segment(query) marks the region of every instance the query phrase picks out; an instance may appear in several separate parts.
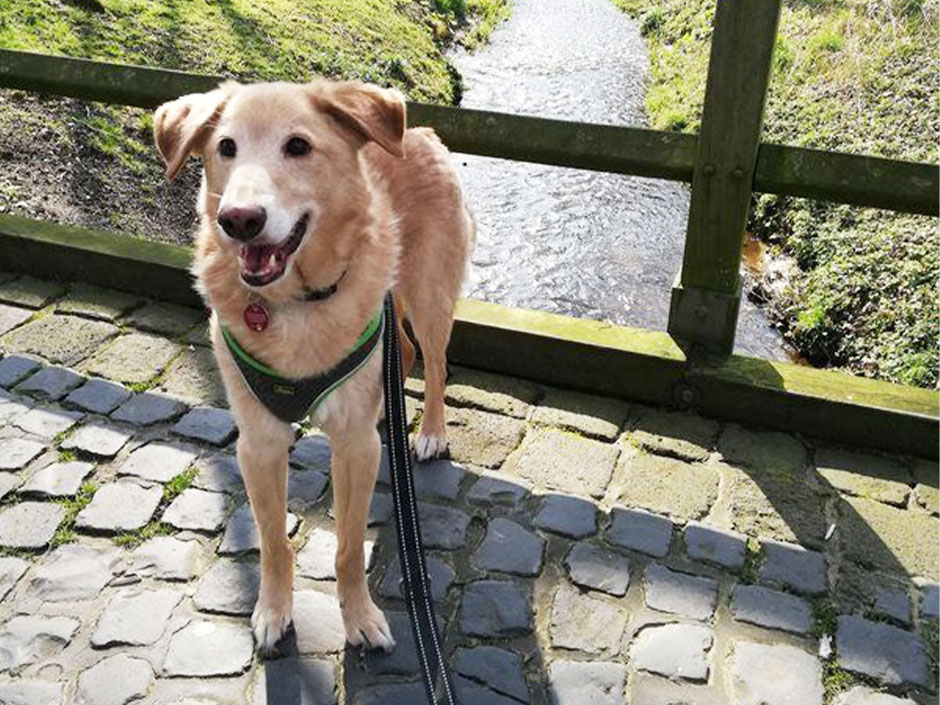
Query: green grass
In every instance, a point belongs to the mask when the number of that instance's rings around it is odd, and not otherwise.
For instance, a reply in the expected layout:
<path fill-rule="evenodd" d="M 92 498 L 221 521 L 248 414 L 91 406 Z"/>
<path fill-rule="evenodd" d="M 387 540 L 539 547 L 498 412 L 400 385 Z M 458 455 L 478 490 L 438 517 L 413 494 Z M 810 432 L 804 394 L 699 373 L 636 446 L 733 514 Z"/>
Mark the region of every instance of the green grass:
<path fill-rule="evenodd" d="M 80 488 L 74 497 L 58 500 L 65 510 L 65 514 L 50 542 L 52 548 L 75 541 L 77 537 L 73 529 L 75 520 L 80 511 L 90 503 L 99 486 L 93 481 L 86 481 Z"/>
<path fill-rule="evenodd" d="M 150 539 L 159 536 L 166 536 L 174 533 L 174 529 L 169 525 L 160 521 L 152 521 L 136 531 L 128 532 L 115 536 L 112 540 L 117 545 L 128 549 L 135 548 Z"/>
<path fill-rule="evenodd" d="M 741 570 L 741 582 L 745 584 L 752 584 L 756 582 L 760 566 L 763 560 L 763 556 L 759 542 L 753 538 L 748 538 L 746 544 L 745 563 Z"/>
<path fill-rule="evenodd" d="M 812 600 L 813 620 L 811 634 L 818 639 L 824 636 L 829 635 L 834 637 L 838 626 L 838 614 L 829 597 L 819 597 Z"/>
<path fill-rule="evenodd" d="M 198 469 L 194 468 L 190 468 L 175 476 L 164 486 L 163 493 L 163 503 L 169 503 L 191 485 L 198 473 Z"/>
<path fill-rule="evenodd" d="M 936 219 L 765 195 L 756 198 L 749 228 L 771 246 L 771 253 L 793 257 L 799 273 L 772 306 L 783 324 L 783 332 L 805 358 L 817 365 L 844 368 L 856 373 L 929 388 L 937 386 L 940 315 L 937 293 L 940 276 Z M 938 0 L 784 0 L 774 59 L 762 140 L 771 142 L 937 164 L 940 123 L 940 91 L 937 84 Z M 638 20 L 650 46 L 653 81 L 646 98 L 653 128 L 696 132 L 700 123 L 715 0 L 614 0 Z"/>

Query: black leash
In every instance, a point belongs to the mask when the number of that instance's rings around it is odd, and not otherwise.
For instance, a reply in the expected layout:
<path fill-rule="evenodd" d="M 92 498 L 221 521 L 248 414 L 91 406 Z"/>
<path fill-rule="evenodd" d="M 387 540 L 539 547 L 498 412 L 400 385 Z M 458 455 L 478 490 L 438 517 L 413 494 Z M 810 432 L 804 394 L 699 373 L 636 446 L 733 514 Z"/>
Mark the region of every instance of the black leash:
<path fill-rule="evenodd" d="M 443 636 L 438 633 L 436 616 L 430 590 L 416 504 L 408 436 L 401 367 L 400 344 L 395 310 L 390 293 L 385 298 L 385 314 L 383 368 L 389 458 L 403 588 L 423 675 L 429 705 L 457 705 L 450 676 L 441 646 Z"/>

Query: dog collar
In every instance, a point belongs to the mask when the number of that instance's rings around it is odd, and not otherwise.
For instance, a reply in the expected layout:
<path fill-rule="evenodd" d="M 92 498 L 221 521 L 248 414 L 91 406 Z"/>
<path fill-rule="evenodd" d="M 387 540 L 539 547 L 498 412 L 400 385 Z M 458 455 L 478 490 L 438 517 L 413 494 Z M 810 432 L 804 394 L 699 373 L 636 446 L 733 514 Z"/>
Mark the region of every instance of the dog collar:
<path fill-rule="evenodd" d="M 305 286 L 303 295 L 299 299 L 303 301 L 321 301 L 330 298 L 337 291 L 339 282 L 345 277 L 347 271 L 345 270 L 336 281 L 330 285 L 326 287 L 318 289 L 311 289 Z"/>
<path fill-rule="evenodd" d="M 382 336 L 385 323 L 384 309 L 380 308 L 369 322 L 348 353 L 332 368 L 320 374 L 298 379 L 284 377 L 272 368 L 254 358 L 245 351 L 226 327 L 220 326 L 223 337 L 244 381 L 256 399 L 279 419 L 285 422 L 298 422 L 314 412 L 329 395 L 368 361 Z"/>

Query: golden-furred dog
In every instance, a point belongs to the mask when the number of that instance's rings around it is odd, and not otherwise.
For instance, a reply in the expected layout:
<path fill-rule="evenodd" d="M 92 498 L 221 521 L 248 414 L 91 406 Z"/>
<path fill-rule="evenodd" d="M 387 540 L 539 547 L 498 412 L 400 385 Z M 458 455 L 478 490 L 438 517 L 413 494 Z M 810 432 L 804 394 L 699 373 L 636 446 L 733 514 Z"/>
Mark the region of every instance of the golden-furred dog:
<path fill-rule="evenodd" d="M 304 378 L 330 369 L 345 357 L 380 308 L 387 291 L 392 291 L 399 318 L 407 317 L 423 354 L 425 374 L 424 414 L 414 448 L 420 460 L 441 454 L 447 447 L 444 412 L 445 356 L 456 302 L 475 235 L 474 221 L 465 203 L 446 148 L 431 129 L 405 129 L 405 102 L 398 92 L 362 83 L 320 81 L 308 84 L 273 83 L 244 86 L 230 81 L 210 92 L 185 96 L 159 107 L 154 116 L 155 141 L 172 180 L 191 154 L 203 157 L 204 176 L 198 202 L 200 219 L 194 268 L 198 286 L 212 310 L 211 333 L 214 351 L 239 430 L 237 456 L 261 539 L 261 588 L 251 621 L 259 651 L 270 652 L 292 621 L 293 552 L 286 533 L 288 452 L 296 436 L 290 424 L 280 420 L 250 391 L 223 336 L 223 327 L 249 355 L 286 378 Z M 363 547 L 368 512 L 380 458 L 380 441 L 376 428 L 382 402 L 381 340 L 377 351 L 315 410 L 313 420 L 330 438 L 337 544 L 337 588 L 348 642 L 389 649 L 395 646 L 386 621 L 370 597 L 366 583 Z M 415 348 L 401 330 L 403 371 L 407 374 L 415 358 Z"/>

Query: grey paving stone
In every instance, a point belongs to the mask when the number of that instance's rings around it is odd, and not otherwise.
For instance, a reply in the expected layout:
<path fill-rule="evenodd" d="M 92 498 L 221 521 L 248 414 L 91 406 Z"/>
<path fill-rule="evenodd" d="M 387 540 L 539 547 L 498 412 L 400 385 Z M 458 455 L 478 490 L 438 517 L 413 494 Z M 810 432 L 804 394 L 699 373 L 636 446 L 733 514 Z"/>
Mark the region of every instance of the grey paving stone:
<path fill-rule="evenodd" d="M 119 333 L 119 329 L 110 323 L 90 320 L 75 316 L 59 315 L 43 316 L 23 325 L 4 335 L 1 343 L 9 353 L 38 356 L 52 364 L 74 366 L 97 350 L 108 340 Z"/>
<path fill-rule="evenodd" d="M 386 493 L 375 492 L 370 503 L 368 522 L 369 526 L 388 524 L 391 520 L 393 512 L 393 501 L 390 495 Z M 331 518 L 335 518 L 332 513 L 332 507 L 330 513 Z"/>
<path fill-rule="evenodd" d="M 34 502 L 22 502 L 0 511 L 0 546 L 11 548 L 38 549 L 47 546 L 65 515 L 65 508 L 56 503 Z"/>
<path fill-rule="evenodd" d="M 713 614 L 717 604 L 718 583 L 713 579 L 676 572 L 658 564 L 650 564 L 645 571 L 644 578 L 645 599 L 648 606 L 659 611 L 672 613 L 699 620 L 708 620 Z"/>
<path fill-rule="evenodd" d="M 61 497 L 74 496 L 81 486 L 83 481 L 94 469 L 94 464 L 78 461 L 53 463 L 37 471 L 20 489 L 20 494 L 31 494 L 46 497 Z"/>
<path fill-rule="evenodd" d="M 82 369 L 91 374 L 127 384 L 147 383 L 158 375 L 178 353 L 180 349 L 178 345 L 162 337 L 135 333 L 120 336 L 109 345 L 101 349 L 85 362 Z"/>
<path fill-rule="evenodd" d="M 148 540 L 133 551 L 127 573 L 131 575 L 167 580 L 187 581 L 196 576 L 200 561 L 201 549 L 198 541 L 188 541 L 169 536 L 159 536 Z"/>
<path fill-rule="evenodd" d="M 118 654 L 103 659 L 79 675 L 76 697 L 76 705 L 125 705 L 146 695 L 155 681 L 153 670 L 145 659 L 131 657 L 125 654 Z"/>
<path fill-rule="evenodd" d="M 219 492 L 236 493 L 244 490 L 243 482 L 235 456 L 224 454 L 215 454 L 201 458 L 195 463 L 198 472 L 192 484 L 201 489 Z"/>
<path fill-rule="evenodd" d="M 193 601 L 197 609 L 203 611 L 235 615 L 250 615 L 257 599 L 260 582 L 260 566 L 254 562 L 223 560 L 216 561 L 200 580 Z"/>
<path fill-rule="evenodd" d="M 163 635 L 173 610 L 183 597 L 183 592 L 173 588 L 162 588 L 153 590 L 143 589 L 132 589 L 121 591 L 112 597 L 102 612 L 90 640 L 93 647 L 102 648 L 117 645 L 131 645 L 140 646 L 153 644 Z"/>
<path fill-rule="evenodd" d="M 875 592 L 875 602 L 873 608 L 875 613 L 887 617 L 905 625 L 911 624 L 911 617 L 910 601 L 906 591 L 899 588 L 891 588 L 883 586 L 877 586 Z"/>
<path fill-rule="evenodd" d="M 62 705 L 64 696 L 65 684 L 58 682 L 52 682 L 37 680 L 17 680 L 0 684 L 0 701 L 6 705 Z"/>
<path fill-rule="evenodd" d="M 308 435 L 297 441 L 290 453 L 290 463 L 293 465 L 326 473 L 330 472 L 331 454 L 331 448 L 328 438 L 322 435 Z"/>
<path fill-rule="evenodd" d="M 827 578 L 825 557 L 821 554 L 798 545 L 769 540 L 764 540 L 762 544 L 763 552 L 763 561 L 759 570 L 759 578 L 762 582 L 777 583 L 788 587 L 798 592 L 809 594 L 820 594 L 826 591 Z"/>
<path fill-rule="evenodd" d="M 577 539 L 593 535 L 597 530 L 597 509 L 591 501 L 574 496 L 554 494 L 546 496 L 539 511 L 534 518 L 534 523 L 538 528 L 567 537 Z"/>
<path fill-rule="evenodd" d="M 14 557 L 0 557 L 0 602 L 2 602 L 11 591 L 29 566 L 28 562 L 20 558 Z"/>
<path fill-rule="evenodd" d="M 104 485 L 97 490 L 90 504 L 77 514 L 76 527 L 111 532 L 136 530 L 148 524 L 162 499 L 162 488 L 158 487 L 145 488 L 131 482 L 117 482 Z"/>
<path fill-rule="evenodd" d="M 509 454 L 518 447 L 525 432 L 525 422 L 514 418 L 473 409 L 448 407 L 446 411 L 447 431 L 451 457 L 458 462 L 471 463 L 481 467 L 496 468 L 503 464 Z"/>
<path fill-rule="evenodd" d="M 553 705 L 625 705 L 624 687 L 626 682 L 627 670 L 624 665 L 610 662 L 590 662 L 557 660 L 551 664 L 549 675 L 549 691 Z"/>
<path fill-rule="evenodd" d="M 292 510 L 301 512 L 315 503 L 321 498 L 328 483 L 327 475 L 316 471 L 308 470 L 299 471 L 290 469 L 288 476 L 288 505 Z"/>
<path fill-rule="evenodd" d="M 849 690 L 837 695 L 834 701 L 834 705 L 917 705 L 913 699 L 897 697 L 886 693 L 876 691 L 866 686 L 856 685 Z"/>
<path fill-rule="evenodd" d="M 456 499 L 459 492 L 460 485 L 467 472 L 463 466 L 446 459 L 435 459 L 414 464 L 414 480 L 415 490 L 418 496 L 452 500 Z M 392 484 L 389 473 L 388 454 L 387 448 L 383 444 L 378 477 L 378 482 L 387 485 Z"/>
<path fill-rule="evenodd" d="M 820 662 L 812 655 L 796 647 L 781 644 L 768 645 L 736 640 L 733 645 L 731 683 L 736 705 L 823 705 L 822 668 Z"/>
<path fill-rule="evenodd" d="M 237 432 L 234 420 L 230 412 L 226 410 L 207 407 L 195 407 L 188 412 L 173 426 L 172 431 L 178 435 L 209 443 L 218 446 L 224 446 L 234 439 Z"/>
<path fill-rule="evenodd" d="M 614 545 L 634 550 L 656 557 L 664 557 L 668 552 L 672 534 L 672 524 L 668 519 L 642 510 L 613 507 L 611 511 L 611 524 L 606 533 L 607 540 Z"/>
<path fill-rule="evenodd" d="M 338 546 L 337 538 L 334 533 L 323 529 L 315 528 L 308 536 L 305 546 L 297 555 L 297 563 L 298 573 L 303 576 L 319 580 L 336 580 L 335 563 L 335 557 Z M 364 561 L 367 571 L 371 564 L 372 552 L 374 545 L 374 541 L 364 541 Z"/>
<path fill-rule="evenodd" d="M 718 422 L 683 412 L 669 412 L 656 409 L 645 409 L 640 413 L 631 433 L 631 439 L 642 448 L 649 452 L 689 461 L 704 461 L 708 456 L 709 449 L 713 446 L 719 430 Z"/>
<path fill-rule="evenodd" d="M 683 532 L 684 539 L 688 556 L 693 559 L 703 561 L 734 570 L 738 570 L 744 566 L 746 554 L 746 537 L 736 532 L 715 527 L 696 521 L 689 521 Z"/>
<path fill-rule="evenodd" d="M 556 590 L 552 606 L 550 632 L 552 647 L 577 650 L 592 654 L 606 652 L 615 657 L 620 651 L 620 646 L 627 620 L 626 612 L 606 602 L 581 594 L 576 590 L 564 585 Z"/>
<path fill-rule="evenodd" d="M 620 451 L 617 446 L 582 438 L 573 434 L 553 429 L 546 429 L 530 434 L 522 448 L 507 461 L 505 471 L 518 475 L 540 486 L 565 492 L 582 493 L 598 498 L 602 497 L 612 476 L 615 464 Z"/>
<path fill-rule="evenodd" d="M 616 440 L 627 416 L 629 405 L 619 400 L 563 390 L 549 389 L 544 398 L 534 410 L 531 418 L 533 422 L 576 432 L 588 437 L 611 441 Z"/>
<path fill-rule="evenodd" d="M 795 596 L 758 586 L 737 584 L 733 589 L 731 603 L 731 611 L 735 619 L 760 626 L 802 634 L 808 633 L 812 627 L 813 620 L 812 609 L 809 603 Z"/>
<path fill-rule="evenodd" d="M 0 360 L 0 387 L 9 388 L 30 375 L 40 367 L 40 363 L 32 359 L 16 355 L 9 355 Z"/>
<path fill-rule="evenodd" d="M 12 491 L 18 488 L 22 484 L 22 480 L 18 476 L 8 472 L 0 472 L 0 500 L 1 500 Z"/>
<path fill-rule="evenodd" d="M 537 385 L 522 379 L 494 374 L 466 368 L 455 367 L 451 372 L 445 392 L 445 400 L 454 406 L 478 408 L 504 415 L 522 419 L 527 416 L 531 405 L 542 395 Z"/>
<path fill-rule="evenodd" d="M 533 627 L 532 609 L 524 587 L 520 584 L 507 581 L 479 580 L 468 583 L 463 592 L 459 610 L 459 628 L 462 633 L 472 636 L 495 637 L 516 635 L 530 633 Z"/>
<path fill-rule="evenodd" d="M 137 309 L 126 317 L 126 322 L 141 330 L 159 333 L 164 335 L 175 336 L 182 334 L 205 320 L 206 314 L 201 310 L 165 302 L 155 302 Z"/>
<path fill-rule="evenodd" d="M 176 528 L 207 532 L 214 532 L 221 528 L 229 512 L 230 497 L 223 493 L 210 492 L 194 488 L 188 488 L 175 498 L 163 514 L 162 521 Z"/>
<path fill-rule="evenodd" d="M 453 687 L 456 699 L 463 705 L 518 705 L 519 701 L 502 695 L 476 682 L 456 674 L 453 678 Z"/>
<path fill-rule="evenodd" d="M 0 304 L 0 335 L 3 335 L 26 321 L 35 313 L 33 311 L 3 304 Z"/>
<path fill-rule="evenodd" d="M 94 599 L 100 596 L 101 591 L 104 587 L 120 569 L 122 562 L 122 550 L 116 547 L 104 549 L 80 544 L 66 544 L 57 548 L 42 560 L 30 579 L 28 594 L 46 602 L 70 602 Z"/>
<path fill-rule="evenodd" d="M 52 400 L 58 400 L 82 384 L 86 378 L 67 368 L 50 366 L 42 369 L 16 386 L 15 391 Z"/>
<path fill-rule="evenodd" d="M 463 546 L 466 539 L 466 532 L 470 519 L 468 515 L 462 511 L 441 505 L 419 502 L 418 507 L 422 538 L 425 548 L 457 549 Z"/>
<path fill-rule="evenodd" d="M 495 518 L 488 523 L 486 533 L 483 540 L 471 557 L 471 562 L 476 568 L 486 571 L 497 571 L 524 576 L 536 576 L 540 573 L 545 546 L 545 541 L 516 523 L 505 518 Z"/>
<path fill-rule="evenodd" d="M 703 626 L 683 624 L 667 624 L 644 628 L 635 639 L 633 648 L 632 661 L 636 668 L 673 678 L 678 678 L 695 681 L 707 681 L 710 666 L 708 655 L 714 639 L 712 630 Z"/>
<path fill-rule="evenodd" d="M 580 586 L 597 590 L 616 596 L 626 595 L 630 580 L 629 560 L 625 557 L 589 544 L 579 543 L 571 548 L 565 558 L 565 564 L 572 582 Z"/>
<path fill-rule="evenodd" d="M 170 396 L 182 399 L 194 405 L 205 405 L 223 408 L 227 406 L 227 399 L 223 381 L 212 350 L 207 348 L 189 346 L 176 357 L 162 375 L 158 390 Z"/>
<path fill-rule="evenodd" d="M 202 677 L 236 675 L 245 672 L 251 664 L 253 653 L 253 642 L 250 630 L 247 626 L 204 620 L 194 620 L 172 635 L 163 665 L 163 675 L 173 677 Z"/>
<path fill-rule="evenodd" d="M 503 506 L 515 509 L 519 507 L 532 490 L 531 484 L 517 477 L 491 471 L 484 471 L 474 484 L 467 495 L 467 501 L 472 504 L 485 507 Z"/>
<path fill-rule="evenodd" d="M 0 470 L 17 470 L 25 466 L 45 450 L 45 445 L 32 440 L 17 438 L 0 439 Z"/>
<path fill-rule="evenodd" d="M 876 500 L 902 506 L 910 493 L 909 485 L 914 482 L 904 465 L 892 459 L 875 455 L 858 453 L 830 447 L 824 447 L 817 450 L 815 459 L 817 470 L 826 482 L 839 490 L 850 494 L 869 497 Z"/>
<path fill-rule="evenodd" d="M 302 590 L 294 593 L 294 624 L 299 654 L 315 654 L 338 653 L 346 647 L 345 631 L 338 599 L 333 595 L 310 590 Z"/>
<path fill-rule="evenodd" d="M 144 298 L 135 294 L 98 287 L 82 283 L 73 283 L 68 296 L 56 303 L 56 311 L 79 314 L 87 317 L 113 321 L 130 309 L 144 302 Z"/>
<path fill-rule="evenodd" d="M 419 682 L 373 686 L 362 689 L 354 695 L 350 705 L 414 705 L 427 699 L 424 684 Z"/>
<path fill-rule="evenodd" d="M 144 392 L 136 394 L 125 401 L 111 414 L 112 419 L 137 425 L 151 425 L 171 420 L 185 412 L 188 407 L 183 401 L 152 392 Z"/>
<path fill-rule="evenodd" d="M 930 619 L 937 620 L 940 616 L 940 584 L 936 583 L 928 583 L 923 590 L 923 599 L 921 607 L 921 617 L 925 619 Z"/>
<path fill-rule="evenodd" d="M 67 292 L 67 287 L 59 282 L 37 279 L 27 275 L 12 281 L 3 283 L 0 287 L 0 300 L 34 308 L 42 308 Z"/>
<path fill-rule="evenodd" d="M 84 416 L 84 412 L 62 410 L 50 408 L 34 407 L 14 421 L 14 425 L 26 432 L 47 440 L 51 440 L 59 434 L 63 434 L 70 429 Z"/>
<path fill-rule="evenodd" d="M 622 488 L 619 492 L 618 501 L 623 504 L 644 509 L 657 514 L 666 515 L 680 521 L 698 519 L 706 515 L 718 496 L 720 473 L 707 465 L 690 463 L 657 455 L 625 451 L 620 457 L 617 476 L 621 478 Z"/>
<path fill-rule="evenodd" d="M 735 464 L 766 470 L 798 471 L 807 465 L 807 456 L 805 447 L 795 436 L 778 432 L 756 432 L 745 429 L 735 424 L 730 424 L 719 439 L 718 449 L 726 461 Z"/>
<path fill-rule="evenodd" d="M 10 394 L 0 389 L 0 426 L 4 425 L 21 416 L 34 406 L 33 400 L 29 398 Z"/>
<path fill-rule="evenodd" d="M 439 557 L 430 554 L 426 559 L 426 565 L 430 581 L 430 586 L 432 599 L 437 602 L 444 600 L 451 585 L 455 578 L 455 572 L 453 568 Z M 393 556 L 390 561 L 384 577 L 378 588 L 379 594 L 388 598 L 404 599 L 401 582 L 401 569 L 400 562 L 397 556 Z"/>
<path fill-rule="evenodd" d="M 164 483 L 169 481 L 187 469 L 197 457 L 196 449 L 178 444 L 158 442 L 152 442 L 135 449 L 118 469 L 118 474 L 123 475 L 135 476 L 153 482 Z"/>
<path fill-rule="evenodd" d="M 888 684 L 909 684 L 926 687 L 930 680 L 928 661 L 925 645 L 920 636 L 887 624 L 869 621 L 857 616 L 839 616 L 836 637 L 836 648 L 841 666 L 850 671 L 866 675 Z"/>
<path fill-rule="evenodd" d="M 266 661 L 260 677 L 256 683 L 251 701 L 252 705 L 335 705 L 337 701 L 335 694 L 336 685 L 333 666 L 329 661 L 317 659 L 289 657 Z"/>
<path fill-rule="evenodd" d="M 112 426 L 97 422 L 91 422 L 80 427 L 59 446 L 66 449 L 73 449 L 94 455 L 109 458 L 115 456 L 131 437 L 130 433 Z"/>
<path fill-rule="evenodd" d="M 59 652 L 67 646 L 80 626 L 80 621 L 74 618 L 62 616 L 53 617 L 36 615 L 20 615 L 8 620 L 0 633 L 0 671 L 16 672 L 24 667 L 45 659 Z"/>
<path fill-rule="evenodd" d="M 104 415 L 108 414 L 124 402 L 131 396 L 131 392 L 118 383 L 96 378 L 89 380 L 69 394 L 65 399 L 65 403 L 75 406 L 84 410 Z"/>
<path fill-rule="evenodd" d="M 372 676 L 395 675 L 421 677 L 421 669 L 409 617 L 406 612 L 387 612 L 385 615 L 396 646 L 392 652 L 386 652 L 381 649 L 370 649 L 364 653 L 363 664 L 364 670 Z"/>
<path fill-rule="evenodd" d="M 630 678 L 628 698 L 628 702 L 645 705 L 729 705 L 728 696 L 721 690 L 708 685 L 675 679 L 671 679 L 643 672 L 640 672 Z"/>
<path fill-rule="evenodd" d="M 258 551 L 260 547 L 260 541 L 249 504 L 245 504 L 238 508 L 231 516 L 227 524 L 219 550 L 219 554 L 228 555 Z M 287 516 L 286 525 L 287 535 L 293 535 L 299 525 L 299 520 L 296 515 L 289 512 Z"/>
<path fill-rule="evenodd" d="M 494 692 L 511 697 L 523 703 L 528 702 L 528 693 L 523 673 L 523 661 L 521 655 L 498 647 L 484 645 L 471 648 L 456 648 L 454 659 L 454 671 L 460 674 L 486 684 Z"/>

